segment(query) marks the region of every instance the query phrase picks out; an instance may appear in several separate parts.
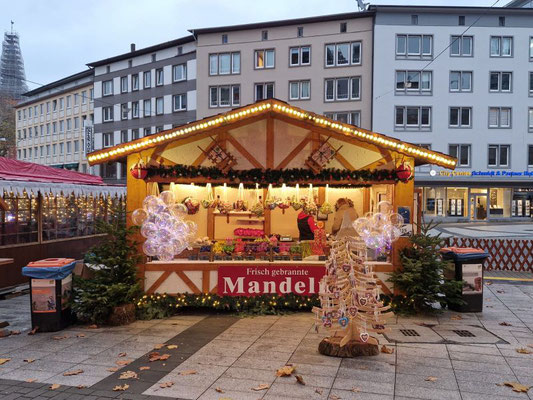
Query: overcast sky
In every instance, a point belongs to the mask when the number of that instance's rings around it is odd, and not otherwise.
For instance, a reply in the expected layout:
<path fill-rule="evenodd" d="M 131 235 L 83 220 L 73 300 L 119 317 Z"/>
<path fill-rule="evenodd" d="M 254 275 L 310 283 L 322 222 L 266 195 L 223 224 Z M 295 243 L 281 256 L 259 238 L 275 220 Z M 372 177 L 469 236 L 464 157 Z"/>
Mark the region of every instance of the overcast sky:
<path fill-rule="evenodd" d="M 10 20 L 15 20 L 15 29 L 21 35 L 21 48 L 25 63 L 26 79 L 42 85 L 86 69 L 85 64 L 129 51 L 130 43 L 135 43 L 140 48 L 177 38 L 188 34 L 187 29 L 285 19 L 357 11 L 356 0 L 213 0 L 91 0 L 87 1 L 73 0 L 0 0 L 0 27 L 4 30 L 10 30 Z M 495 0 L 373 0 L 371 4 L 436 5 L 460 5 L 487 6 L 493 4 Z M 511 0 L 500 0 L 497 6 L 503 6 Z M 37 87 L 36 83 L 28 82 L 30 89 Z"/>

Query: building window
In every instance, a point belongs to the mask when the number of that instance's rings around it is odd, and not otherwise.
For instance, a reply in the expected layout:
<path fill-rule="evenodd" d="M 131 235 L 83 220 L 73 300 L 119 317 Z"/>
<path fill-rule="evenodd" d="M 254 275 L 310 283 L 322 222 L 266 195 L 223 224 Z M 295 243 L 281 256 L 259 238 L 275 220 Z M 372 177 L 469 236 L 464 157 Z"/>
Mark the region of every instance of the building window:
<path fill-rule="evenodd" d="M 156 69 L 156 86 L 160 86 L 164 84 L 164 72 L 163 68 L 159 68 L 161 69 Z"/>
<path fill-rule="evenodd" d="M 72 119 L 68 118 L 70 119 L 67 119 L 67 132 L 70 132 L 72 129 Z M 36 135 L 37 137 L 37 134 Z"/>
<path fill-rule="evenodd" d="M 512 72 L 490 72 L 489 90 L 492 92 L 512 92 Z"/>
<path fill-rule="evenodd" d="M 311 61 L 311 46 L 302 46 L 300 47 L 291 47 L 289 50 L 290 54 L 289 57 L 289 65 L 291 66 L 310 65 Z"/>
<path fill-rule="evenodd" d="M 151 134 L 151 127 L 146 127 L 148 128 L 144 128 L 143 134 L 146 138 L 146 136 L 150 136 Z"/>
<path fill-rule="evenodd" d="M 102 107 L 103 121 L 104 122 L 109 122 L 113 121 L 113 106 L 108 106 L 106 107 Z"/>
<path fill-rule="evenodd" d="M 57 155 L 57 144 L 53 144 L 52 147 L 52 155 L 55 156 Z M 63 143 L 60 144 L 63 145 Z M 60 153 L 63 154 L 63 152 Z M 26 151 L 25 149 L 24 152 Z"/>
<path fill-rule="evenodd" d="M 110 147 L 114 146 L 114 136 L 113 132 L 106 132 L 108 133 L 103 133 L 103 147 Z"/>
<path fill-rule="evenodd" d="M 341 22 L 340 25 L 340 33 L 346 33 L 347 31 L 347 23 L 345 22 Z"/>
<path fill-rule="evenodd" d="M 64 99 L 63 97 L 59 99 L 59 109 L 62 111 L 64 108 Z M 32 116 L 32 111 L 31 106 L 28 110 L 29 114 L 29 115 L 30 120 Z"/>
<path fill-rule="evenodd" d="M 513 37 L 505 36 L 491 36 L 490 41 L 490 57 L 511 57 L 513 49 Z"/>
<path fill-rule="evenodd" d="M 510 155 L 510 145 L 488 145 L 488 167 L 509 167 Z"/>
<path fill-rule="evenodd" d="M 132 118 L 139 118 L 139 101 L 134 101 L 136 102 L 132 102 Z"/>
<path fill-rule="evenodd" d="M 80 142 L 79 140 L 75 140 L 74 143 L 74 151 L 75 153 L 79 153 L 80 146 Z"/>
<path fill-rule="evenodd" d="M 82 104 L 86 104 L 87 102 L 87 91 L 85 90 L 81 92 Z"/>
<path fill-rule="evenodd" d="M 136 74 L 132 74 L 132 91 L 136 91 L 139 90 L 139 75 L 138 73 Z"/>
<path fill-rule="evenodd" d="M 468 144 L 449 144 L 449 155 L 453 157 L 457 158 L 457 166 L 462 167 L 466 167 L 470 166 L 470 160 L 471 146 Z"/>
<path fill-rule="evenodd" d="M 414 128 L 418 129 L 425 128 L 430 128 L 431 124 L 431 107 L 407 106 L 397 106 L 395 109 L 395 128 L 407 129 Z"/>
<path fill-rule="evenodd" d="M 209 103 L 211 108 L 218 107 L 223 107 L 236 106 L 240 105 L 240 85 L 228 85 L 226 86 L 213 86 L 209 88 Z"/>
<path fill-rule="evenodd" d="M 359 100 L 361 96 L 361 77 L 349 77 L 343 78 L 325 79 L 325 102 L 336 101 Z"/>
<path fill-rule="evenodd" d="M 511 108 L 507 107 L 489 107 L 489 128 L 511 128 Z"/>
<path fill-rule="evenodd" d="M 310 83 L 309 79 L 304 81 L 295 81 L 289 82 L 289 96 L 290 100 L 303 100 L 310 99 Z"/>
<path fill-rule="evenodd" d="M 528 127 L 530 132 L 533 132 L 533 107 L 530 107 L 528 110 Z"/>
<path fill-rule="evenodd" d="M 128 78 L 126 75 L 125 77 L 121 77 L 121 93 L 125 93 L 128 92 Z"/>
<path fill-rule="evenodd" d="M 450 91 L 455 92 L 472 92 L 472 71 L 450 71 Z"/>
<path fill-rule="evenodd" d="M 187 96 L 188 95 L 184 94 L 173 95 L 173 110 L 174 112 L 181 111 L 185 111 L 187 108 Z"/>
<path fill-rule="evenodd" d="M 529 145 L 528 148 L 528 165 L 529 167 L 533 167 L 533 145 Z"/>
<path fill-rule="evenodd" d="M 162 115 L 164 112 L 164 98 L 162 97 L 158 97 L 160 98 L 156 98 L 156 115 Z"/>
<path fill-rule="evenodd" d="M 69 109 L 71 108 L 71 96 L 69 95 L 70 96 L 66 96 L 66 108 Z M 41 112 L 42 114 L 42 109 Z"/>
<path fill-rule="evenodd" d="M 270 82 L 266 83 L 256 83 L 255 86 L 255 101 L 257 101 L 274 98 L 274 84 L 273 82 Z"/>
<path fill-rule="evenodd" d="M 128 141 L 128 131 L 126 130 L 122 130 L 121 133 L 121 143 L 127 143 Z"/>
<path fill-rule="evenodd" d="M 358 41 L 359 42 L 330 44 L 326 44 L 325 48 L 326 60 L 326 67 L 340 66 L 355 65 L 361 65 L 361 59 L 362 43 Z"/>
<path fill-rule="evenodd" d="M 52 106 L 53 112 L 56 112 L 57 110 L 57 100 L 53 100 L 52 102 Z M 24 109 L 24 119 L 26 119 L 26 109 Z"/>
<path fill-rule="evenodd" d="M 50 145 L 46 145 L 46 155 L 48 158 L 51 154 L 51 147 Z"/>
<path fill-rule="evenodd" d="M 183 46 L 178 46 L 177 49 L 177 55 L 182 55 L 183 53 Z"/>
<path fill-rule="evenodd" d="M 400 71 L 396 71 L 396 92 L 411 93 L 427 93 L 431 92 L 432 88 L 432 71 L 416 71 L 402 70 Z"/>
<path fill-rule="evenodd" d="M 164 129 L 164 127 L 162 126 L 156 126 L 155 129 L 155 133 L 159 133 L 163 131 Z"/>
<path fill-rule="evenodd" d="M 80 94 L 76 93 L 74 95 L 74 106 L 80 105 L 79 104 L 79 95 Z"/>
<path fill-rule="evenodd" d="M 529 56 L 531 62 L 533 59 L 533 37 L 530 37 L 529 42 Z M 42 115 L 42 111 L 41 109 L 41 113 Z"/>
<path fill-rule="evenodd" d="M 228 35 L 226 34 L 222 34 L 221 38 L 222 44 L 227 44 L 228 42 Z"/>
<path fill-rule="evenodd" d="M 103 96 L 108 96 L 113 95 L 113 80 L 102 81 L 102 88 Z"/>
<path fill-rule="evenodd" d="M 499 19 L 499 25 L 500 27 L 504 27 L 505 25 L 505 18 L 504 16 L 500 16 Z"/>
<path fill-rule="evenodd" d="M 267 30 L 263 30 L 261 34 L 261 40 L 264 41 L 268 40 L 268 32 Z"/>
<path fill-rule="evenodd" d="M 74 117 L 74 129 L 77 130 L 78 130 L 80 126 L 79 121 L 79 117 Z M 42 136 L 42 131 L 41 134 Z"/>
<path fill-rule="evenodd" d="M 71 154 L 72 150 L 72 143 L 73 142 L 69 141 L 67 143 L 67 154 Z"/>
<path fill-rule="evenodd" d="M 89 91 L 90 102 L 93 102 L 94 100 L 94 90 L 92 87 Z"/>
<path fill-rule="evenodd" d="M 255 50 L 255 68 L 257 69 L 274 68 L 275 60 L 275 49 L 267 49 L 265 50 Z"/>
<path fill-rule="evenodd" d="M 419 58 L 427 58 L 432 56 L 432 50 L 433 35 L 405 35 L 397 35 L 396 40 L 396 56 L 400 57 Z"/>
<path fill-rule="evenodd" d="M 144 117 L 148 117 L 151 116 L 151 99 L 148 99 L 143 101 L 143 115 Z"/>
<path fill-rule="evenodd" d="M 136 129 L 132 129 L 132 140 L 136 140 L 139 139 L 139 129 L 135 128 Z"/>
<path fill-rule="evenodd" d="M 128 119 L 128 115 L 129 111 L 128 105 L 127 103 L 123 103 L 122 105 L 121 103 L 121 118 L 122 120 L 126 120 Z"/>
<path fill-rule="evenodd" d="M 209 54 L 209 75 L 215 75 L 240 74 L 240 52 L 235 52 L 231 53 L 227 53 Z"/>
<path fill-rule="evenodd" d="M 353 125 L 358 126 L 360 126 L 360 111 L 347 111 L 347 112 L 325 113 L 324 112 L 325 117 L 344 123 Z"/>
<path fill-rule="evenodd" d="M 60 120 L 59 123 L 59 129 L 60 133 L 64 133 L 65 129 L 64 129 L 65 127 L 64 120 Z"/>
<path fill-rule="evenodd" d="M 465 24 L 465 16 L 458 16 L 458 25 L 460 26 L 464 26 Z"/>
<path fill-rule="evenodd" d="M 150 88 L 151 86 L 151 71 L 145 71 L 143 74 L 144 81 L 144 85 L 143 88 Z"/>
<path fill-rule="evenodd" d="M 173 82 L 177 82 L 181 81 L 186 80 L 186 64 L 181 64 L 173 66 Z"/>
<path fill-rule="evenodd" d="M 297 37 L 303 37 L 304 33 L 304 28 L 302 27 L 297 27 Z"/>
<path fill-rule="evenodd" d="M 156 55 L 155 53 L 151 55 L 152 62 L 156 62 L 157 60 Z"/>
<path fill-rule="evenodd" d="M 418 15 L 411 15 L 411 25 L 418 25 Z"/>
<path fill-rule="evenodd" d="M 472 107 L 450 107 L 449 120 L 449 126 L 453 128 L 471 128 L 471 121 Z"/>

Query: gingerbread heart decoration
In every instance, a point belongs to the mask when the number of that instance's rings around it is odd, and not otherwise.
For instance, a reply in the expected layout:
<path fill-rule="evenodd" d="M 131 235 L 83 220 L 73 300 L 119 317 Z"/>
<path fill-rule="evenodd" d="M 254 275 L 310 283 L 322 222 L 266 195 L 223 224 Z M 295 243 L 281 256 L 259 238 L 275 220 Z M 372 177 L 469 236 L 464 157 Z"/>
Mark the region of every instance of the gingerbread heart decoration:
<path fill-rule="evenodd" d="M 323 326 L 328 328 L 331 327 L 332 324 L 331 319 L 327 318 L 323 320 Z"/>
<path fill-rule="evenodd" d="M 335 291 L 334 293 L 334 297 L 335 299 L 339 299 L 340 297 L 340 293 L 339 291 Z"/>
<path fill-rule="evenodd" d="M 356 316 L 358 311 L 357 307 L 353 306 L 351 307 L 349 307 L 348 311 L 350 315 L 354 317 Z"/>
<path fill-rule="evenodd" d="M 360 334 L 360 338 L 363 343 L 366 343 L 368 341 L 369 337 L 369 336 L 368 332 L 363 332 L 361 333 Z"/>
<path fill-rule="evenodd" d="M 367 298 L 365 297 L 360 297 L 359 299 L 359 303 L 361 306 L 365 306 L 367 303 Z"/>
<path fill-rule="evenodd" d="M 338 319 L 338 322 L 340 326 L 345 327 L 347 326 L 349 321 L 348 318 L 344 317 L 342 317 Z"/>
<path fill-rule="evenodd" d="M 342 266 L 344 272 L 348 273 L 350 271 L 351 267 L 349 264 L 343 264 L 343 268 Z"/>

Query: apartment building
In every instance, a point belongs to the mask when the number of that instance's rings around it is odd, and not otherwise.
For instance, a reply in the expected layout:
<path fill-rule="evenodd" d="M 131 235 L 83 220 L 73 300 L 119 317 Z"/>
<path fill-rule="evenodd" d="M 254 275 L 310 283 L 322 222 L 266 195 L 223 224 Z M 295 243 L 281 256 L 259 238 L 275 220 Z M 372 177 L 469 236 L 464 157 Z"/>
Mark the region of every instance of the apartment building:
<path fill-rule="evenodd" d="M 16 120 L 17 159 L 60 168 L 64 168 L 86 173 L 90 173 L 92 168 L 88 166 L 85 149 L 84 127 L 92 125 L 93 117 L 93 70 L 86 70 L 22 94 L 22 99 L 15 108 Z"/>
<path fill-rule="evenodd" d="M 110 147 L 196 120 L 196 45 L 192 35 L 175 40 L 137 50 L 132 43 L 130 52 L 87 64 L 94 70 L 95 117 L 94 126 L 94 149 Z M 108 182 L 123 183 L 127 173 L 125 163 L 113 163 L 97 167 L 97 173 Z"/>
<path fill-rule="evenodd" d="M 452 172 L 436 168 L 422 167 L 417 171 L 415 184 L 423 191 L 423 211 L 426 217 L 448 221 L 513 219 L 530 218 L 533 197 L 533 8 L 518 8 L 370 6 L 370 10 L 376 12 L 374 34 L 373 129 L 439 151 L 448 153 L 458 158 L 458 168 Z"/>
<path fill-rule="evenodd" d="M 372 70 L 372 45 L 373 13 L 366 12 L 350 13 L 250 24 L 189 30 L 197 40 L 198 77 L 197 86 L 198 97 L 197 116 L 202 118 L 268 98 L 276 98 L 311 111 L 366 128 L 371 128 Z"/>

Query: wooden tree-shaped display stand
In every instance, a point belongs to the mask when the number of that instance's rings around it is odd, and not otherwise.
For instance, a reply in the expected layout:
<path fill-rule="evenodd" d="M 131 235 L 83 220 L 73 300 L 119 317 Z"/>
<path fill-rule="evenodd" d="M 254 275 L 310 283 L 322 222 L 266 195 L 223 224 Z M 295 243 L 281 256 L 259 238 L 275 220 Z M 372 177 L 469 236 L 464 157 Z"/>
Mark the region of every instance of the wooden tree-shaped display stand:
<path fill-rule="evenodd" d="M 320 354 L 341 357 L 351 357 L 375 355 L 379 354 L 378 339 L 369 333 L 383 333 L 385 329 L 385 319 L 393 313 L 388 312 L 390 306 L 384 306 L 379 299 L 380 289 L 372 267 L 366 261 L 366 245 L 345 232 L 352 226 L 346 226 L 344 233 L 342 227 L 331 249 L 330 255 L 326 264 L 326 274 L 320 282 L 320 293 L 321 307 L 312 308 L 317 318 L 317 325 L 321 324 L 330 330 L 331 335 L 320 342 L 319 349 Z M 346 214 L 342 226 L 352 224 L 346 223 Z"/>

